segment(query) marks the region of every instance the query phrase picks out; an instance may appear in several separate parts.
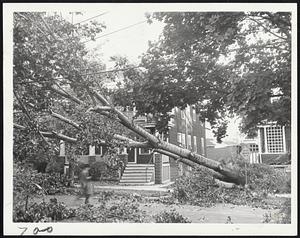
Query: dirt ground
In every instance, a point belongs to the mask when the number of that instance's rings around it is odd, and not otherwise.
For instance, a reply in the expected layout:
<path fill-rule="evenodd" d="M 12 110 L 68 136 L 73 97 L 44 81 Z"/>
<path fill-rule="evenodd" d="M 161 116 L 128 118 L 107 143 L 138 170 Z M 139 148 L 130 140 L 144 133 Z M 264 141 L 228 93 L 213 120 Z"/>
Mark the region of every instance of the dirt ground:
<path fill-rule="evenodd" d="M 147 202 L 142 199 L 142 201 L 139 201 L 139 208 L 146 213 L 146 222 L 154 222 L 153 216 L 158 214 L 163 211 L 170 211 L 174 209 L 184 217 L 188 218 L 192 223 L 228 223 L 241 224 L 245 223 L 249 224 L 258 223 L 262 223 L 265 215 L 267 214 L 273 217 L 280 209 L 269 209 L 255 208 L 248 206 L 240 206 L 229 204 L 217 204 L 212 207 L 204 207 L 198 206 L 177 204 L 173 204 L 169 205 L 158 202 Z M 64 202 L 68 207 L 76 208 L 83 204 L 84 204 L 84 198 L 77 197 L 74 195 L 55 195 L 47 196 L 46 199 L 47 200 L 54 197 L 60 202 Z M 158 192 L 154 193 L 142 191 L 123 191 L 123 193 L 127 193 L 136 194 L 144 198 L 163 196 L 167 194 Z M 90 200 L 90 203 L 96 206 L 99 204 L 99 194 L 95 194 Z M 107 199 L 110 203 L 117 202 L 116 200 L 112 199 Z"/>

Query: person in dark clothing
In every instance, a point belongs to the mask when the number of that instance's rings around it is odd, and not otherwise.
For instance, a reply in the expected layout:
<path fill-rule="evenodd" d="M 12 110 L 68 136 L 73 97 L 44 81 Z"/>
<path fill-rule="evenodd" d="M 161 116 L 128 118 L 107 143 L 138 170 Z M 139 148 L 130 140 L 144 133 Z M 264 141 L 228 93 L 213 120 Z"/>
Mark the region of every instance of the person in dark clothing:
<path fill-rule="evenodd" d="M 79 176 L 79 178 L 81 185 L 82 192 L 85 198 L 85 204 L 89 204 L 89 199 L 93 194 L 93 185 L 91 181 L 90 182 L 91 178 L 89 175 L 89 171 L 90 169 L 87 165 L 81 172 Z"/>

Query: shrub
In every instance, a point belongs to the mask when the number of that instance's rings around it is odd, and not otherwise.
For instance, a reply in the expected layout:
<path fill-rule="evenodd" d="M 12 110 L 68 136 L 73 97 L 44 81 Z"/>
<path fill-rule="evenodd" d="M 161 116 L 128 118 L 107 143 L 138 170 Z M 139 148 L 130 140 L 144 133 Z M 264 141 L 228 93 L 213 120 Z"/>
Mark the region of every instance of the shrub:
<path fill-rule="evenodd" d="M 174 209 L 169 212 L 165 211 L 161 212 L 161 213 L 154 216 L 156 224 L 157 223 L 192 223 L 186 218 L 185 218 Z"/>
<path fill-rule="evenodd" d="M 95 206 L 88 204 L 89 205 L 84 205 L 78 208 L 76 212 L 77 216 L 81 221 L 98 222 L 106 223 L 113 222 L 143 222 L 143 215 L 139 208 L 138 204 L 128 200 L 129 201 L 124 201 L 120 203 L 116 203 L 109 206 L 105 203 L 100 204 L 100 206 Z"/>
<path fill-rule="evenodd" d="M 174 188 L 172 195 L 175 199 L 182 203 L 187 203 L 195 205 L 200 205 L 211 206 L 217 203 L 229 203 L 237 205 L 248 205 L 264 207 L 269 207 L 264 200 L 268 192 L 273 191 L 276 187 L 276 178 L 274 177 L 268 178 L 268 174 L 265 169 L 259 169 L 265 167 L 263 166 L 250 174 L 250 179 L 249 183 L 252 190 L 245 187 L 237 186 L 230 188 L 223 187 L 217 184 L 215 180 L 207 169 L 201 168 L 196 169 L 188 176 L 183 176 L 176 180 L 173 186 Z M 266 173 L 263 176 L 262 171 Z M 275 181 L 269 181 L 272 179 Z"/>
<path fill-rule="evenodd" d="M 59 161 L 57 160 L 58 159 L 54 160 L 48 163 L 46 168 L 45 172 L 50 173 L 58 173 L 63 174 L 64 172 L 64 162 L 63 160 Z"/>
<path fill-rule="evenodd" d="M 85 164 L 80 162 L 76 162 L 78 163 L 74 164 L 74 175 L 79 176 L 80 173 L 85 166 Z"/>
<path fill-rule="evenodd" d="M 91 179 L 96 181 L 99 180 L 104 176 L 107 174 L 108 167 L 106 163 L 102 161 L 97 161 L 90 165 L 91 168 L 89 172 L 91 177 L 93 178 Z"/>
<path fill-rule="evenodd" d="M 70 218 L 75 216 L 75 209 L 69 208 L 67 208 L 65 204 L 57 202 L 57 199 L 53 198 L 55 199 L 50 199 L 49 203 L 44 202 L 40 203 L 34 203 L 32 204 L 26 209 L 18 204 L 18 205 L 14 207 L 13 214 L 13 221 L 16 222 L 43 222 L 47 221 L 52 222 L 59 221 Z"/>
<path fill-rule="evenodd" d="M 53 173 L 49 174 L 38 174 L 37 177 L 38 181 L 37 182 L 44 190 L 46 194 L 50 195 L 59 194 L 66 194 L 67 192 L 67 187 L 69 183 L 69 180 L 67 176 L 66 175 L 62 175 L 58 173 Z"/>
<path fill-rule="evenodd" d="M 283 204 L 281 209 L 277 215 L 275 221 L 276 223 L 285 224 L 290 224 L 291 222 L 291 199 L 287 199 Z"/>
<path fill-rule="evenodd" d="M 239 172 L 241 176 L 245 176 L 247 170 L 247 180 L 249 185 L 253 190 L 268 193 L 275 193 L 273 192 L 285 193 L 290 192 L 289 177 L 285 172 L 281 171 L 275 169 L 269 165 L 265 164 L 251 164 L 247 162 L 239 157 L 233 158 L 227 164 L 233 169 Z"/>
<path fill-rule="evenodd" d="M 30 201 L 33 197 L 40 196 L 43 194 L 51 194 L 66 193 L 67 189 L 66 187 L 68 180 L 64 175 L 56 174 L 47 174 L 39 173 L 30 166 L 26 164 L 18 163 L 14 163 L 13 182 L 13 192 L 14 206 L 18 207 L 18 206 L 22 207 L 23 205 L 26 211 Z"/>

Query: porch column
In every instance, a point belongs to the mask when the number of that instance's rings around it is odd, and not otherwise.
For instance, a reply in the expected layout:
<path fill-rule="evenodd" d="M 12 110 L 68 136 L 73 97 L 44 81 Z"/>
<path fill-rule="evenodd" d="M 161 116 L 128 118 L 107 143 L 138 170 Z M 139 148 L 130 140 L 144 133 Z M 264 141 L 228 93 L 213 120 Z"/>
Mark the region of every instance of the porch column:
<path fill-rule="evenodd" d="M 95 150 L 95 146 L 89 145 L 89 156 L 88 163 L 91 164 L 95 162 L 96 161 Z"/>
<path fill-rule="evenodd" d="M 61 160 L 62 158 L 64 161 L 64 173 L 66 176 L 69 172 L 69 163 L 68 159 L 66 155 L 65 146 L 65 142 L 61 140 L 60 143 L 60 152 L 59 156 Z"/>

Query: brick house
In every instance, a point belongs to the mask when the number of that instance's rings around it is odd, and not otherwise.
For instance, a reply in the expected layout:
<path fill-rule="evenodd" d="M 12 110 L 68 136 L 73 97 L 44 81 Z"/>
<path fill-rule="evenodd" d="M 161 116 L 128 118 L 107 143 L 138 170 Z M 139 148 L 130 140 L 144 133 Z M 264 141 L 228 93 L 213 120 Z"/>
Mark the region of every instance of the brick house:
<path fill-rule="evenodd" d="M 174 181 L 179 176 L 187 172 L 192 168 L 177 162 L 173 159 L 158 153 L 151 153 L 150 149 L 140 148 L 125 148 L 123 151 L 119 150 L 119 156 L 123 157 L 123 161 L 125 161 L 125 170 L 120 171 L 120 184 L 159 184 Z M 169 121 L 167 133 L 156 134 L 155 127 L 156 124 L 150 116 L 139 116 L 134 121 L 153 134 L 155 134 L 165 141 L 191 150 L 200 154 L 206 157 L 206 151 L 205 128 L 204 122 L 200 121 L 195 109 L 191 106 L 187 106 L 183 111 L 178 108 L 174 108 L 171 114 L 173 118 Z M 80 155 L 77 159 L 82 163 L 91 163 L 103 160 L 102 156 L 107 151 L 107 147 L 103 144 L 100 145 L 90 146 L 85 155 Z M 130 118 L 133 116 L 134 111 L 128 111 L 124 113 Z M 64 156 L 63 152 L 60 156 Z M 68 162 L 65 166 L 68 167 Z"/>

